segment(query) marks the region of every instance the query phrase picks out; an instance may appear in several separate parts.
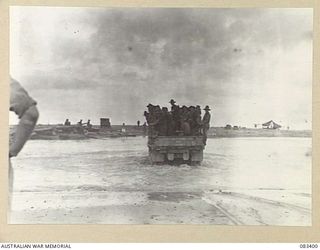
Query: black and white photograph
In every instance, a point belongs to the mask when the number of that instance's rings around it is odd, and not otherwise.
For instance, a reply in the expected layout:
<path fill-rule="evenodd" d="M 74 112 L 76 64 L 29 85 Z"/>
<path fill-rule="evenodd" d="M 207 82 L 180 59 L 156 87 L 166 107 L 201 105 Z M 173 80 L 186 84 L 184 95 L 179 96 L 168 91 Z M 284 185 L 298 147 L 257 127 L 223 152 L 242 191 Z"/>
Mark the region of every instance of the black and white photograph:
<path fill-rule="evenodd" d="M 9 224 L 118 224 L 135 225 L 154 224 L 209 225 L 312 226 L 312 77 L 313 45 L 313 8 L 218 8 L 84 7 L 10 6 L 10 78 L 8 204 L 7 219 Z"/>

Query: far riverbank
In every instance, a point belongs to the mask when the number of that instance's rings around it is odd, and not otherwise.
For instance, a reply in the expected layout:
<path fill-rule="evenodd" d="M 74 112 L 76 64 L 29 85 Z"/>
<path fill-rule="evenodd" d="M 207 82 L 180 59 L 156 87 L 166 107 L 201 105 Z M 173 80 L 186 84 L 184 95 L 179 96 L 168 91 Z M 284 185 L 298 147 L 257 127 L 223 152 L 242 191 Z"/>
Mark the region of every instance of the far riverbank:
<path fill-rule="evenodd" d="M 227 129 L 223 127 L 213 127 L 209 129 L 208 137 L 212 138 L 217 137 L 312 137 L 312 131 L 310 130 L 292 130 L 270 129 L 257 129 L 247 128 L 231 129 Z"/>
<path fill-rule="evenodd" d="M 143 128 L 142 126 L 130 125 L 114 125 L 109 128 L 101 128 L 98 126 L 93 126 L 92 130 L 86 131 L 85 127 L 82 131 L 73 130 L 65 130 L 63 125 L 37 125 L 30 139 L 38 140 L 36 139 L 49 140 L 71 140 L 94 139 L 107 138 L 124 137 L 147 136 L 147 128 Z M 270 129 L 265 129 L 239 128 L 233 129 L 235 128 L 228 129 L 224 127 L 211 127 L 208 132 L 208 138 L 253 137 L 312 137 L 312 130 L 292 130 Z M 13 135 L 15 126 L 10 126 L 10 134 Z M 76 126 L 72 126 L 73 128 L 77 128 Z"/>

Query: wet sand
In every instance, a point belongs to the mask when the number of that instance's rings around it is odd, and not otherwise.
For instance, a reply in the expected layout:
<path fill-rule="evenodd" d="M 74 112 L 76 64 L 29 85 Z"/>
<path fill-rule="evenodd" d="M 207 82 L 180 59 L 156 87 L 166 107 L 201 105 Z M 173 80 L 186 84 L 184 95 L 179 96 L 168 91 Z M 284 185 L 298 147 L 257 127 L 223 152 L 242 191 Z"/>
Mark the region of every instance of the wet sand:
<path fill-rule="evenodd" d="M 311 211 L 310 196 L 278 191 L 268 191 L 273 195 L 281 195 L 281 199 L 266 199 L 260 194 L 252 195 L 222 191 L 208 191 L 203 193 L 181 192 L 122 192 L 94 193 L 70 194 L 61 196 L 49 194 L 34 194 L 27 199 L 20 197 L 15 198 L 20 200 L 19 209 L 13 212 L 11 223 L 16 224 L 80 224 L 84 223 L 89 224 L 202 224 L 229 225 L 297 225 L 304 226 L 311 225 Z M 94 195 L 95 199 L 100 199 L 99 204 L 95 201 L 95 205 L 90 207 L 90 201 Z M 296 195 L 295 202 L 287 201 L 290 195 Z M 296 205 L 297 201 L 303 201 L 304 205 Z M 87 204 L 82 203 L 87 200 Z"/>

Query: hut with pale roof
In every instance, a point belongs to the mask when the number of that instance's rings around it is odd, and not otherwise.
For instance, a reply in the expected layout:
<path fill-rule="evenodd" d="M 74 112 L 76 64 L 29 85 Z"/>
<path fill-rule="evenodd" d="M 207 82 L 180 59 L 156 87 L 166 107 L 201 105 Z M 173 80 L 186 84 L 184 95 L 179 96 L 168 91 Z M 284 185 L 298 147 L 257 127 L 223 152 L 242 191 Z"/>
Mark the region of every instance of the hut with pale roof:
<path fill-rule="evenodd" d="M 262 128 L 265 129 L 280 129 L 281 127 L 282 126 L 276 123 L 272 120 L 271 120 L 267 122 L 262 124 Z"/>

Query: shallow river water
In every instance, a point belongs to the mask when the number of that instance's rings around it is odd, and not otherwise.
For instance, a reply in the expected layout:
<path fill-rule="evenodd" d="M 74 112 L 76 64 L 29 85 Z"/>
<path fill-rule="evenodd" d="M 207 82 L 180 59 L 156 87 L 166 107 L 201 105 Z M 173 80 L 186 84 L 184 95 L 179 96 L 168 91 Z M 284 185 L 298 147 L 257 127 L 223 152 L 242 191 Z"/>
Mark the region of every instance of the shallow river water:
<path fill-rule="evenodd" d="M 204 160 L 200 166 L 189 166 L 151 165 L 148 159 L 147 138 L 141 137 L 129 137 L 131 138 L 97 139 L 78 141 L 53 141 L 35 140 L 29 141 L 18 157 L 12 160 L 15 172 L 14 184 L 13 215 L 13 223 L 134 223 L 206 223 L 229 224 L 223 221 L 201 220 L 181 220 L 177 221 L 172 213 L 164 218 L 162 212 L 156 209 L 150 212 L 150 216 L 158 216 L 159 220 L 154 222 L 146 221 L 137 216 L 128 217 L 126 213 L 108 219 L 102 215 L 98 218 L 89 220 L 91 212 L 87 211 L 90 208 L 113 206 L 149 206 L 147 213 L 156 207 L 158 202 L 172 202 L 187 201 L 187 198 L 204 201 L 216 207 L 217 201 L 212 195 L 219 194 L 220 207 L 224 204 L 232 213 L 238 214 L 230 204 L 241 196 L 230 196 L 230 194 L 253 195 L 262 199 L 280 202 L 301 208 L 311 212 L 311 138 L 231 138 L 209 139 L 204 152 Z M 301 225 L 308 224 L 310 220 L 305 211 L 302 219 L 299 214 L 285 220 L 268 221 L 260 224 L 288 224 Z M 79 215 L 64 214 L 64 217 L 56 213 L 51 216 L 45 211 L 43 216 L 39 215 L 39 211 L 66 209 L 72 211 L 76 208 L 87 208 L 86 212 L 82 211 L 82 215 L 90 214 L 85 220 Z M 252 223 L 249 217 L 240 214 L 233 224 L 257 224 L 255 219 Z M 194 213 L 197 213 L 197 205 L 195 204 Z M 37 217 L 31 211 L 38 211 Z"/>

